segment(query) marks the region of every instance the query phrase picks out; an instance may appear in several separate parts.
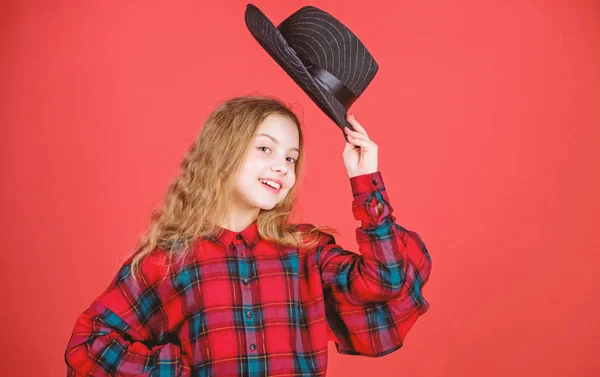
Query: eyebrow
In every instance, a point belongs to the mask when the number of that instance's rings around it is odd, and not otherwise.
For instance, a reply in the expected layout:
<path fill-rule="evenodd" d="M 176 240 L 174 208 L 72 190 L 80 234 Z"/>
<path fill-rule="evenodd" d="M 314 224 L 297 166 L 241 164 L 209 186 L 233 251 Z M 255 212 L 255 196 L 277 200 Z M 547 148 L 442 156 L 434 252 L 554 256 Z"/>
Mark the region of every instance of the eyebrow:
<path fill-rule="evenodd" d="M 265 136 L 269 138 L 274 142 L 279 145 L 280 144 L 278 140 L 270 135 L 269 135 L 265 133 L 261 133 L 256 136 Z M 299 149 L 297 148 L 290 148 L 290 150 L 297 151 L 299 154 Z"/>

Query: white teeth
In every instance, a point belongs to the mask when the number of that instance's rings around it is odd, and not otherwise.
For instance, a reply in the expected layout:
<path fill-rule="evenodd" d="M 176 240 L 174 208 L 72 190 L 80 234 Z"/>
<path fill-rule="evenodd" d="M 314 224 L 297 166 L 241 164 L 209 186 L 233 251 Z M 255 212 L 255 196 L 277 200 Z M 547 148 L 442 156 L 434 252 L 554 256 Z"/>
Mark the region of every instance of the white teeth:
<path fill-rule="evenodd" d="M 259 181 L 268 185 L 278 190 L 280 189 L 280 185 L 277 183 L 272 181 L 261 179 L 259 179 Z"/>

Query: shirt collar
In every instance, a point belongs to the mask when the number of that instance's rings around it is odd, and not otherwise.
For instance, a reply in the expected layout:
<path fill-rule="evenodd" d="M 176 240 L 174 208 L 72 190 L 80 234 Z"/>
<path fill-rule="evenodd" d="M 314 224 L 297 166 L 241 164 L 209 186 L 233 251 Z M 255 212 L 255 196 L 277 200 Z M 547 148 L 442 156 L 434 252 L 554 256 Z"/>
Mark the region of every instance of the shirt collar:
<path fill-rule="evenodd" d="M 220 244 L 225 247 L 227 247 L 233 243 L 245 242 L 251 250 L 261 239 L 258 233 L 257 226 L 257 221 L 255 221 L 243 230 L 239 232 L 235 232 L 217 225 L 215 235 L 203 237 L 209 240 Z"/>

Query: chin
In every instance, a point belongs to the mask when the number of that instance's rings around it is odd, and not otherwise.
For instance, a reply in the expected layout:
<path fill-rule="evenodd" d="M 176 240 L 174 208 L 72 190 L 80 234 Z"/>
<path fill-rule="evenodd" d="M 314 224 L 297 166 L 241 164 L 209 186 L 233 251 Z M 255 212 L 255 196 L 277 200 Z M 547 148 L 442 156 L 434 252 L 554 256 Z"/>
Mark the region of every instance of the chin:
<path fill-rule="evenodd" d="M 281 192 L 277 195 L 266 193 L 261 193 L 257 196 L 256 193 L 247 196 L 247 202 L 250 203 L 253 207 L 258 208 L 265 211 L 270 210 L 277 206 L 280 202 L 284 200 L 286 194 L 287 196 L 287 191 L 284 193 Z"/>
<path fill-rule="evenodd" d="M 270 202 L 264 202 L 259 204 L 258 207 L 262 210 L 271 210 L 280 202 L 278 201 L 274 201 Z"/>

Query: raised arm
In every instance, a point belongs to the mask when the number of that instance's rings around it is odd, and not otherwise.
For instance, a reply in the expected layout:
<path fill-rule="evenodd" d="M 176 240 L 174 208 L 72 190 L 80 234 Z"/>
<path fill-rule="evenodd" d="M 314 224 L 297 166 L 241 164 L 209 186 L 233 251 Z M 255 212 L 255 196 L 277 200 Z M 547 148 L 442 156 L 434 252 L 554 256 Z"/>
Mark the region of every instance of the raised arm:
<path fill-rule="evenodd" d="M 431 267 L 430 257 L 419 235 L 402 227 L 396 223 L 380 171 L 350 178 L 353 196 L 352 210 L 355 218 L 362 224 L 355 232 L 360 254 L 349 251 L 336 244 L 334 237 L 330 235 L 324 238 L 317 251 L 325 295 L 337 302 L 359 305 L 374 302 L 381 302 L 389 300 L 399 295 L 421 296 L 421 287 L 428 279 Z M 423 297 L 414 297 L 415 305 L 420 305 Z"/>

